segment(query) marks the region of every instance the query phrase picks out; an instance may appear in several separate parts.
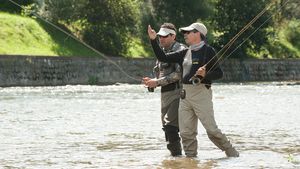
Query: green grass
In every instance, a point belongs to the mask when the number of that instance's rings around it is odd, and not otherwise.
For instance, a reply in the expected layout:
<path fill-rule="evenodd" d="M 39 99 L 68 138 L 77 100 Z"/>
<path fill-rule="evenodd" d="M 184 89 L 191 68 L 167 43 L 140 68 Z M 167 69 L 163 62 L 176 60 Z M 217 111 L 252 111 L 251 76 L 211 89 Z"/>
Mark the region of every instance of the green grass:
<path fill-rule="evenodd" d="M 37 19 L 11 14 L 0 12 L 0 54 L 15 55 L 36 55 L 59 56 L 100 56 L 77 41 L 46 23 Z"/>
<path fill-rule="evenodd" d="M 153 56 L 153 53 L 151 53 L 152 49 L 150 49 L 146 50 L 143 46 L 141 40 L 137 38 L 132 38 L 132 41 L 127 53 L 124 54 L 125 56 L 133 58 L 138 58 L 149 57 Z"/>
<path fill-rule="evenodd" d="M 296 56 L 300 57 L 300 37 L 299 39 L 300 34 L 299 25 L 300 27 L 300 22 L 295 20 L 291 20 L 281 29 L 279 33 L 279 37 L 281 45 L 285 47 L 289 51 Z"/>
<path fill-rule="evenodd" d="M 25 55 L 58 56 L 86 56 L 101 57 L 101 56 L 81 43 L 67 35 L 61 31 L 55 28 L 51 25 L 40 19 L 35 19 L 18 15 L 2 12 L 0 12 L 0 54 L 11 55 Z M 130 58 L 148 57 L 152 55 L 151 50 L 146 51 L 138 38 L 133 38 L 130 46 L 128 52 L 123 54 L 127 57 Z"/>

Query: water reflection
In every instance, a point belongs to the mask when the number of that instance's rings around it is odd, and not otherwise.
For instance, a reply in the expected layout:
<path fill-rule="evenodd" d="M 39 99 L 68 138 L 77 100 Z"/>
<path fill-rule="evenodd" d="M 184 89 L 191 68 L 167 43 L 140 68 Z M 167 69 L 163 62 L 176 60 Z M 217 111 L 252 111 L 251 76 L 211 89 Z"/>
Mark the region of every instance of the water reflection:
<path fill-rule="evenodd" d="M 37 87 L 24 87 L 0 88 L 0 167 L 5 168 L 105 168 L 109 169 L 138 168 L 180 169 L 185 168 L 215 169 L 266 168 L 274 169 L 285 168 L 289 169 L 300 168 L 300 128 L 299 124 L 300 118 L 300 85 L 289 85 L 272 83 L 242 85 L 232 84 L 218 84 L 213 87 L 214 93 L 215 114 L 218 124 L 223 131 L 238 148 L 241 154 L 240 158 L 226 158 L 224 153 L 214 146 L 207 137 L 203 127 L 199 124 L 199 156 L 193 159 L 182 157 L 170 157 L 168 152 L 165 148 L 164 138 L 160 122 L 160 95 L 158 89 L 153 93 L 148 93 L 144 87 L 139 85 L 83 86 Z"/>
<path fill-rule="evenodd" d="M 166 169 L 198 169 L 196 168 L 205 169 L 211 169 L 214 167 L 216 167 L 216 161 L 212 160 L 207 161 L 205 162 L 201 162 L 200 160 L 192 158 L 176 158 L 172 159 L 166 159 L 162 161 L 162 166 L 157 168 Z"/>

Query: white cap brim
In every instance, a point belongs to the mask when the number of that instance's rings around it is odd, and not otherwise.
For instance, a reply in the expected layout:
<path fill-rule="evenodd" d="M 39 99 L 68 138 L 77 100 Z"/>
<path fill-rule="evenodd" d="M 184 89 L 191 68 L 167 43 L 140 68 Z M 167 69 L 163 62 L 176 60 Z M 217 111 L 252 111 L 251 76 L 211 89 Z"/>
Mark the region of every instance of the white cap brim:
<path fill-rule="evenodd" d="M 174 30 L 166 28 L 160 28 L 159 32 L 157 34 L 161 36 L 166 36 L 170 34 L 172 34 L 176 35 L 176 32 Z"/>
<path fill-rule="evenodd" d="M 179 30 L 180 32 L 185 31 L 189 31 L 196 30 L 201 33 L 202 33 L 205 37 L 207 33 L 207 29 L 206 26 L 202 23 L 194 23 L 190 25 L 189 26 L 180 28 Z"/>
<path fill-rule="evenodd" d="M 183 27 L 179 29 L 180 33 L 182 31 L 191 31 L 195 29 L 194 27 L 189 26 L 187 27 Z"/>

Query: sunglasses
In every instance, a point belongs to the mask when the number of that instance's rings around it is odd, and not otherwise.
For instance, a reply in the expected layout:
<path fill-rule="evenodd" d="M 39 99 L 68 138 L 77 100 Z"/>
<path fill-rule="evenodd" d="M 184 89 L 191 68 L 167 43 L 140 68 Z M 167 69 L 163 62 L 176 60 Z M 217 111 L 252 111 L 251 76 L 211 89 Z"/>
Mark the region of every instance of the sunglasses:
<path fill-rule="evenodd" d="M 190 34 L 191 32 L 195 33 L 199 31 L 196 30 L 193 30 L 189 31 L 182 31 L 183 34 Z"/>

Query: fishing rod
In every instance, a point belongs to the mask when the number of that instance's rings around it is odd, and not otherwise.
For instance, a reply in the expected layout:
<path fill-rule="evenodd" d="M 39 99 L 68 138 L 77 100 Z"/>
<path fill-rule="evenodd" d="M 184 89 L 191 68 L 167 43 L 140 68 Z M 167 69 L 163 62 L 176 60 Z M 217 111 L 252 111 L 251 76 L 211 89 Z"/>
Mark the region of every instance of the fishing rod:
<path fill-rule="evenodd" d="M 38 15 L 38 14 L 34 12 L 30 13 L 32 14 L 38 18 L 52 26 L 58 30 L 62 32 L 73 39 L 82 44 L 86 47 L 90 49 L 96 53 L 100 56 L 104 58 L 115 66 L 125 75 L 129 78 L 136 81 L 141 82 L 141 80 L 134 77 L 130 75 L 126 72 L 115 62 L 107 56 L 94 48 L 78 38 L 71 34 L 67 32 L 61 28 L 49 21 Z M 21 5 L 12 0 L 9 0 L 10 2 L 24 10 L 26 9 Z"/>
<path fill-rule="evenodd" d="M 225 59 L 226 59 L 230 56 L 241 46 L 265 24 L 273 15 L 272 15 L 268 18 L 253 32 L 240 44 L 228 55 L 223 59 L 221 63 L 219 63 L 222 58 L 229 49 L 239 37 L 242 33 L 243 33 L 259 18 L 273 5 L 272 2 L 267 6 L 258 14 L 248 23 L 230 40 L 227 44 L 206 63 L 203 67 L 206 67 L 207 64 L 211 62 L 214 58 L 218 57 L 218 58 L 215 62 L 210 68 L 210 69 L 206 71 L 206 75 L 208 73 L 216 67 L 214 67 L 217 63 L 221 64 L 224 63 Z M 196 84 L 201 83 L 201 81 L 205 78 L 199 79 L 196 74 L 191 78 L 193 81 L 194 79 Z M 290 0 L 287 0 L 282 6 L 275 11 L 276 13 L 284 7 Z M 219 57 L 217 56 L 221 53 L 222 53 Z"/>
<path fill-rule="evenodd" d="M 264 21 L 264 22 L 251 33 L 245 40 L 241 43 L 229 54 L 224 58 L 220 64 L 222 64 L 225 60 L 226 59 L 230 56 L 240 47 L 248 40 L 250 39 L 250 37 L 254 35 L 263 25 L 267 23 L 267 21 L 268 21 L 272 18 L 274 14 L 270 16 Z M 278 10 L 278 11 L 284 7 L 288 1 L 286 1 Z"/>

